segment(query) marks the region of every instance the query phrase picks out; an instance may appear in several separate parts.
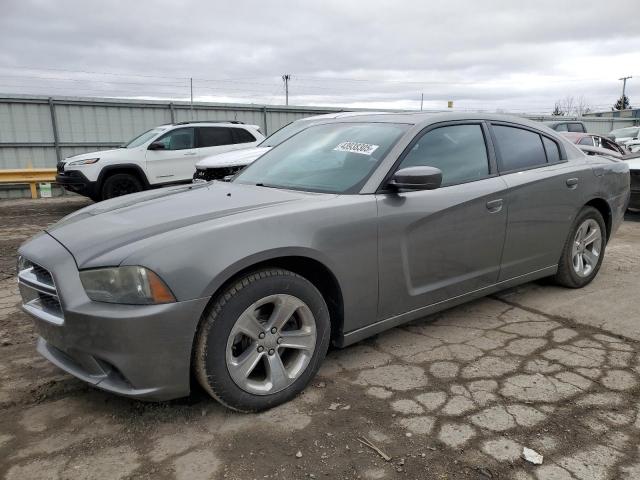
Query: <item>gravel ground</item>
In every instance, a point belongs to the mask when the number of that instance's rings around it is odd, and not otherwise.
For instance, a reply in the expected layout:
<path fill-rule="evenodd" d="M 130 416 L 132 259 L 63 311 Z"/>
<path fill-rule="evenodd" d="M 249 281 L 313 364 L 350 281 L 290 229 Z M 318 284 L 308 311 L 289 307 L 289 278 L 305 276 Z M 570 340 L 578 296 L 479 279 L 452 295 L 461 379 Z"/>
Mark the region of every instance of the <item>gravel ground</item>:
<path fill-rule="evenodd" d="M 389 331 L 347 349 L 331 351 L 318 377 L 306 391 L 288 404 L 255 416 L 227 412 L 198 389 L 187 399 L 155 404 L 127 400 L 93 389 L 45 362 L 34 350 L 35 335 L 30 320 L 21 310 L 14 276 L 16 249 L 21 242 L 58 218 L 88 203 L 81 198 L 0 201 L 0 476 L 9 479 L 110 479 L 133 478 L 166 479 L 306 479 L 310 478 L 365 479 L 640 479 L 640 310 L 637 306 L 640 290 L 640 216 L 630 216 L 609 246 L 599 278 L 583 290 L 567 290 L 543 283 L 529 284 Z M 545 457 L 538 467 L 520 458 L 525 446 Z M 391 458 L 388 462 L 380 454 L 357 441 L 362 436 Z"/>

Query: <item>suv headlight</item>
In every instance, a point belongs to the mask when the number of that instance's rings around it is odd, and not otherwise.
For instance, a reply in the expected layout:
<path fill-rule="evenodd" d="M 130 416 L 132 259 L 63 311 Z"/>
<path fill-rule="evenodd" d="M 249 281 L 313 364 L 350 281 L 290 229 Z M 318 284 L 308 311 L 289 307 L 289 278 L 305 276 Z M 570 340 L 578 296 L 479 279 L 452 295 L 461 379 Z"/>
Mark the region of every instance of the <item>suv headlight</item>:
<path fill-rule="evenodd" d="M 100 158 L 92 158 L 90 159 L 78 160 L 67 163 L 67 166 L 71 166 L 84 165 L 93 164 L 99 161 Z"/>
<path fill-rule="evenodd" d="M 141 305 L 161 304 L 175 302 L 175 297 L 165 283 L 152 271 L 142 266 L 122 266 L 124 267 L 104 268 L 81 271 L 80 278 L 88 297 L 92 300 L 102 302 Z"/>

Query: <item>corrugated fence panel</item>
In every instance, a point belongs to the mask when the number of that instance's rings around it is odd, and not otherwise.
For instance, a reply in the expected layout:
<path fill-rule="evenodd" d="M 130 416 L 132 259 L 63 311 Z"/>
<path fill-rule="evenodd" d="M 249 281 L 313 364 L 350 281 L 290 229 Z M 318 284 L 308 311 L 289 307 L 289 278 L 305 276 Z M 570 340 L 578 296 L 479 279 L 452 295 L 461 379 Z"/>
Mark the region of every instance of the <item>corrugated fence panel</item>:
<path fill-rule="evenodd" d="M 60 142 L 65 143 L 98 142 L 116 142 L 121 143 L 151 128 L 171 121 L 169 108 L 152 108 L 124 106 L 68 105 L 56 105 L 56 115 Z"/>
<path fill-rule="evenodd" d="M 0 142 L 9 143 L 53 142 L 52 125 L 49 104 L 19 103 L 3 103 L 0 99 Z"/>
<path fill-rule="evenodd" d="M 0 169 L 8 169 L 37 167 L 42 168 L 54 168 L 57 162 L 54 147 L 4 147 L 0 149 Z"/>

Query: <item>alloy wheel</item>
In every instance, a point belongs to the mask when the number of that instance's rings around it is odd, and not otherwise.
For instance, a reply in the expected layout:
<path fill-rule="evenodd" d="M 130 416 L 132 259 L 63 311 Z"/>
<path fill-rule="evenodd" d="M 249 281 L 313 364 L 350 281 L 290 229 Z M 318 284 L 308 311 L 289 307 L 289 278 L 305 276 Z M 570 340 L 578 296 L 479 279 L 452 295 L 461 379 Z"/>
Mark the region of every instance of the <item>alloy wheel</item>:
<path fill-rule="evenodd" d="M 602 232 L 598 223 L 593 219 L 587 219 L 578 228 L 575 235 L 572 250 L 572 260 L 573 268 L 576 274 L 581 277 L 587 277 L 593 272 L 597 265 L 600 257 L 602 244 Z"/>
<path fill-rule="evenodd" d="M 227 340 L 226 353 L 226 363 L 230 376 L 238 387 L 247 392 L 259 395 L 273 394 L 283 390 L 295 382 L 305 370 L 313 356 L 316 343 L 316 324 L 314 316 L 308 306 L 297 297 L 285 294 L 278 294 L 265 297 L 255 302 L 244 311 L 236 321 Z"/>

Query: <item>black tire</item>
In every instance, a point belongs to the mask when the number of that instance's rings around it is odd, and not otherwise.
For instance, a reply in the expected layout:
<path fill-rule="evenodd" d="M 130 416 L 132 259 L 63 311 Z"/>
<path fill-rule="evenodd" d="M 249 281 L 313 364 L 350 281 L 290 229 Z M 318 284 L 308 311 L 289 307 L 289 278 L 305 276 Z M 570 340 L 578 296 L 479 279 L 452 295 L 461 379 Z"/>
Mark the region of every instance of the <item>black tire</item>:
<path fill-rule="evenodd" d="M 330 319 L 326 302 L 316 287 L 302 276 L 287 270 L 272 268 L 259 270 L 241 277 L 213 299 L 204 314 L 196 334 L 193 363 L 195 376 L 202 387 L 214 398 L 227 407 L 242 412 L 253 412 L 265 410 L 286 402 L 301 392 L 316 374 L 328 350 L 331 330 Z M 246 391 L 236 384 L 229 371 L 226 360 L 227 342 L 234 326 L 240 315 L 255 302 L 270 296 L 283 294 L 293 296 L 305 303 L 314 318 L 316 331 L 315 348 L 307 365 L 291 385 L 280 391 L 269 394 L 257 394 Z"/>
<path fill-rule="evenodd" d="M 106 178 L 102 186 L 101 193 L 101 198 L 104 200 L 128 194 L 139 192 L 143 190 L 143 183 L 134 175 L 126 173 L 116 173 Z"/>
<path fill-rule="evenodd" d="M 591 282 L 597 274 L 603 261 L 606 247 L 607 233 L 605 222 L 600 212 L 596 209 L 592 207 L 584 207 L 576 217 L 565 243 L 558 266 L 558 270 L 556 274 L 553 278 L 556 284 L 570 288 L 582 288 Z M 586 276 L 581 276 L 577 274 L 573 266 L 572 255 L 572 250 L 577 231 L 582 224 L 589 219 L 594 220 L 598 224 L 601 234 L 601 245 L 600 252 L 597 263 L 590 273 Z"/>

